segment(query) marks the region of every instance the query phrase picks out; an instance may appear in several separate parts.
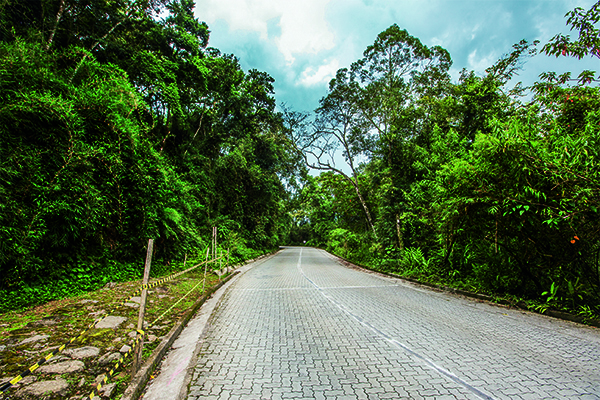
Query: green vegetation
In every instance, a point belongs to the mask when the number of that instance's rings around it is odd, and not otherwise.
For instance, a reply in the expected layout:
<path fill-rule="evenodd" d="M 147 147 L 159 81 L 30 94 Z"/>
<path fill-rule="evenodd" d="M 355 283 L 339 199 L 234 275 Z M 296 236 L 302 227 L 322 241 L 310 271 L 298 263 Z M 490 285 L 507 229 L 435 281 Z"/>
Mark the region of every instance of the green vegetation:
<path fill-rule="evenodd" d="M 463 69 L 458 82 L 450 82 L 450 54 L 438 46 L 430 48 L 395 25 L 380 34 L 364 53 L 364 57 L 337 73 L 314 116 L 288 111 L 285 116 L 292 140 L 307 165 L 325 171 L 317 177 L 308 177 L 301 193 L 295 199 L 295 226 L 292 237 L 295 242 L 321 246 L 344 257 L 376 269 L 490 294 L 528 300 L 541 311 L 550 307 L 578 312 L 586 317 L 600 316 L 600 96 L 594 71 L 583 71 L 577 79 L 551 72 L 541 73 L 541 81 L 527 89 L 513 83 L 522 60 L 538 55 L 538 43 L 521 42 L 488 69 L 484 77 Z M 576 42 L 559 34 L 540 50 L 547 55 L 583 57 L 600 55 L 598 25 L 600 2 L 588 11 L 577 9 L 568 14 L 568 24 L 581 34 Z M 336 167 L 329 155 L 334 148 L 343 155 L 348 168 Z"/>
<path fill-rule="evenodd" d="M 209 28 L 193 16 L 193 0 L 7 0 L 0 2 L 0 311 L 12 310 L 97 289 L 108 282 L 139 279 L 148 237 L 156 240 L 152 275 L 165 275 L 186 257 L 199 258 L 210 241 L 212 226 L 218 226 L 220 247 L 232 251 L 232 261 L 247 259 L 287 242 L 324 246 L 338 254 L 374 268 L 487 293 L 527 300 L 540 310 L 551 307 L 579 312 L 589 318 L 600 315 L 600 175 L 599 166 L 600 95 L 594 71 L 583 71 L 576 80 L 568 73 L 542 72 L 539 81 L 528 89 L 514 83 L 520 65 L 528 56 L 600 57 L 599 4 L 569 13 L 567 22 L 579 35 L 576 40 L 560 34 L 541 47 L 523 40 L 481 76 L 463 69 L 457 82 L 450 80 L 451 55 L 440 46 L 429 47 L 395 25 L 382 32 L 353 65 L 338 71 L 315 113 L 276 112 L 272 78 L 262 71 L 243 71 L 236 58 L 209 47 Z M 347 169 L 333 163 L 329 154 L 338 151 L 348 164 Z M 323 171 L 317 178 L 307 174 L 308 167 Z"/>
<path fill-rule="evenodd" d="M 235 57 L 208 47 L 209 29 L 193 16 L 193 0 L 7 0 L 0 3 L 0 312 L 96 289 L 108 282 L 140 278 L 147 239 L 155 238 L 155 260 L 153 274 L 166 274 L 174 262 L 197 255 L 210 241 L 212 226 L 219 226 L 219 244 L 236 258 L 247 258 L 285 242 L 291 226 L 285 210 L 288 195 L 283 184 L 294 176 L 294 160 L 283 146 L 281 117 L 276 113 L 271 76 L 259 71 L 242 71 Z"/>
<path fill-rule="evenodd" d="M 116 329 L 94 329 L 67 347 L 67 351 L 85 346 L 97 347 L 100 351 L 98 355 L 83 359 L 86 367 L 81 371 L 61 375 L 71 383 L 68 392 L 51 394 L 44 397 L 50 399 L 62 399 L 74 396 L 89 396 L 95 386 L 95 379 L 115 367 L 116 359 L 108 363 L 100 362 L 102 357 L 119 352 L 123 345 L 131 346 L 135 338 L 139 308 L 134 306 L 135 300 L 116 308 L 122 302 L 138 292 L 140 285 L 139 280 L 116 284 L 111 288 L 103 288 L 70 298 L 53 301 L 25 310 L 8 312 L 0 315 L 0 331 L 3 348 L 0 352 L 3 361 L 0 365 L 0 376 L 13 377 L 22 373 L 57 347 L 67 342 L 89 326 L 90 322 L 108 314 L 128 318 Z M 179 320 L 193 305 L 197 300 L 220 282 L 215 274 L 208 273 L 205 280 L 203 268 L 198 268 L 149 290 L 145 319 L 148 323 L 143 351 L 143 361 L 146 361 Z M 130 354 L 115 371 L 115 375 L 108 383 L 117 383 L 110 398 L 120 398 L 129 383 L 132 359 Z M 23 340 L 36 335 L 48 335 L 48 339 L 36 342 L 20 344 Z M 45 374 L 38 369 L 33 376 L 40 380 L 55 378 L 56 374 Z M 9 389 L 15 397 L 22 384 Z M 56 358 L 71 359 L 63 353 L 59 353 Z M 176 269 L 183 269 L 183 265 L 177 262 Z M 208 270 L 219 268 L 209 265 Z M 187 268 L 192 263 L 188 259 Z"/>

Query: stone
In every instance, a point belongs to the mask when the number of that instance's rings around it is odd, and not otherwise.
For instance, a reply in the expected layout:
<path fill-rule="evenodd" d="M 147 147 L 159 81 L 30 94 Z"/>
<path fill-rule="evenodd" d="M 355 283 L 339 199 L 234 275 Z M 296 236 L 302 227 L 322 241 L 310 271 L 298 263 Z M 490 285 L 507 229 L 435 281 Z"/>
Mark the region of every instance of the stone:
<path fill-rule="evenodd" d="M 111 383 L 104 386 L 102 387 L 100 391 L 100 392 L 103 398 L 104 397 L 110 398 L 115 387 L 116 387 L 116 383 Z"/>
<path fill-rule="evenodd" d="M 85 299 L 78 302 L 81 304 L 82 304 L 92 303 L 95 304 L 99 302 L 97 300 L 93 300 Z"/>
<path fill-rule="evenodd" d="M 25 339 L 18 343 L 18 345 L 22 345 L 30 343 L 34 343 L 39 341 L 46 340 L 49 338 L 49 335 L 36 335 L 29 338 Z"/>
<path fill-rule="evenodd" d="M 123 345 L 119 351 L 122 353 L 126 353 L 130 351 L 131 349 L 131 347 L 127 345 Z"/>
<path fill-rule="evenodd" d="M 72 349 L 68 349 L 63 352 L 68 355 L 72 358 L 78 359 L 82 359 L 97 356 L 101 350 L 99 348 L 91 346 L 80 347 L 82 348 Z"/>
<path fill-rule="evenodd" d="M 0 352 L 1 352 L 5 350 L 7 346 L 4 345 L 0 345 Z"/>
<path fill-rule="evenodd" d="M 128 319 L 125 317 L 113 316 L 109 316 L 99 322 L 96 326 L 97 329 L 107 329 L 105 328 L 115 329 L 117 328 Z"/>
<path fill-rule="evenodd" d="M 104 355 L 98 360 L 98 364 L 103 365 L 111 364 L 112 363 L 120 359 L 122 355 L 118 352 L 111 352 L 113 353 L 108 353 Z"/>
<path fill-rule="evenodd" d="M 9 347 L 14 347 L 19 341 L 20 340 L 14 337 L 10 337 L 3 342 Z"/>
<path fill-rule="evenodd" d="M 77 372 L 84 370 L 85 365 L 82 361 L 76 360 L 71 360 L 49 365 L 44 365 L 39 368 L 40 373 L 54 373 L 59 374 Z"/>
<path fill-rule="evenodd" d="M 47 381 L 41 381 L 33 383 L 20 389 L 18 393 L 21 394 L 19 397 L 28 397 L 26 398 L 42 396 L 47 393 L 57 394 L 61 396 L 65 395 L 69 387 L 68 383 L 65 379 L 57 378 L 58 379 Z"/>
<path fill-rule="evenodd" d="M 100 383 L 106 378 L 106 374 L 102 374 L 98 376 L 97 376 L 94 382 L 94 387 L 95 387 Z"/>
<path fill-rule="evenodd" d="M 148 336 L 148 342 L 152 343 L 153 342 L 157 340 L 159 338 L 156 336 L 151 334 L 149 335 Z"/>
<path fill-rule="evenodd" d="M 46 364 L 48 365 L 50 364 L 54 364 L 62 361 L 69 360 L 69 358 L 61 354 L 57 354 L 48 360 Z"/>
<path fill-rule="evenodd" d="M 129 303 L 124 303 L 124 307 L 125 306 L 133 308 L 139 308 L 140 306 L 141 305 L 137 303 L 133 303 L 127 302 Z"/>
<path fill-rule="evenodd" d="M 127 334 L 127 335 L 129 338 L 133 338 L 132 339 L 137 337 L 138 333 L 137 331 L 132 331 Z"/>
<path fill-rule="evenodd" d="M 100 315 L 104 314 L 107 312 L 104 310 L 99 310 L 99 311 L 88 313 L 88 316 L 96 317 Z"/>
<path fill-rule="evenodd" d="M 86 381 L 84 377 L 82 377 L 78 384 L 78 387 L 83 387 L 85 385 Z"/>
<path fill-rule="evenodd" d="M 42 319 L 42 320 L 31 322 L 27 324 L 27 326 L 34 327 L 51 326 L 56 324 L 60 321 L 58 321 L 51 319 Z"/>
<path fill-rule="evenodd" d="M 17 388 L 25 386 L 37 381 L 38 377 L 36 376 L 30 375 L 23 378 L 23 379 L 16 384 L 14 385 L 16 389 Z"/>
<path fill-rule="evenodd" d="M 129 300 L 131 301 L 139 304 L 140 302 L 141 304 L 141 297 L 137 296 L 138 297 L 133 297 Z"/>

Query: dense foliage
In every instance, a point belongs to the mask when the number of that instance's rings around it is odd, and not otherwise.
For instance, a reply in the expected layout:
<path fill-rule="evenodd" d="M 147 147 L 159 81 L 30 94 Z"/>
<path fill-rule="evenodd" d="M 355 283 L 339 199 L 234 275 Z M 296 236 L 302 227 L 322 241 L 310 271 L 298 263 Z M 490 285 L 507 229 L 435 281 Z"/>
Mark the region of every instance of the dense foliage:
<path fill-rule="evenodd" d="M 219 241 L 224 249 L 231 248 L 235 257 L 247 257 L 286 241 L 290 226 L 285 207 L 287 194 L 283 183 L 294 174 L 294 160 L 283 146 L 281 118 L 275 111 L 271 76 L 259 71 L 243 72 L 236 58 L 208 47 L 209 28 L 193 16 L 193 0 L 6 0 L 0 6 L 0 309 L 9 309 L 91 289 L 109 281 L 140 276 L 147 238 L 155 238 L 155 266 L 174 263 L 202 252 L 210 240 L 213 225 L 219 227 Z"/>
<path fill-rule="evenodd" d="M 559 34 L 538 51 L 538 43 L 520 42 L 481 76 L 463 69 L 457 82 L 450 80 L 451 55 L 440 46 L 429 47 L 395 25 L 382 32 L 353 65 L 338 71 L 314 115 L 276 111 L 272 78 L 262 71 L 242 71 L 236 58 L 209 47 L 209 28 L 193 16 L 193 0 L 6 0 L 0 3 L 0 309 L 6 310 L 91 289 L 110 281 L 140 276 L 147 238 L 155 238 L 155 274 L 167 272 L 186 257 L 198 257 L 209 244 L 213 225 L 219 227 L 221 247 L 232 249 L 234 259 L 247 257 L 287 242 L 321 245 L 341 255 L 376 268 L 500 295 L 536 300 L 538 307 L 570 308 L 588 316 L 600 314 L 600 173 L 599 166 L 600 95 L 594 71 L 584 71 L 575 79 L 568 73 L 541 72 L 540 81 L 527 89 L 513 83 L 521 63 L 529 56 L 598 57 L 600 2 L 588 10 L 576 9 L 567 15 L 567 23 L 580 35 L 575 39 Z M 300 172 L 306 184 L 290 198 L 289 191 Z M 298 166 L 298 161 L 323 172 L 315 178 Z M 340 167 L 340 155 L 348 167 Z"/>
<path fill-rule="evenodd" d="M 569 74 L 541 73 L 541 81 L 526 89 L 513 81 L 524 58 L 538 56 L 537 43 L 522 41 L 481 76 L 463 69 L 458 82 L 451 82 L 448 72 L 451 65 L 449 53 L 440 47 L 429 48 L 395 25 L 381 33 L 359 61 L 339 71 L 313 117 L 288 111 L 286 119 L 291 139 L 310 166 L 327 171 L 316 177 L 309 177 L 296 202 L 294 241 L 323 246 L 353 260 L 384 270 L 500 295 L 535 300 L 542 311 L 549 306 L 572 309 L 586 316 L 600 315 L 600 93 L 592 72 L 586 70 L 575 80 Z M 543 54 L 561 56 L 598 56 L 599 2 L 589 11 L 578 9 L 568 14 L 568 23 L 580 33 L 578 41 L 559 34 L 541 49 Z M 338 150 L 349 166 L 343 168 L 329 155 Z"/>

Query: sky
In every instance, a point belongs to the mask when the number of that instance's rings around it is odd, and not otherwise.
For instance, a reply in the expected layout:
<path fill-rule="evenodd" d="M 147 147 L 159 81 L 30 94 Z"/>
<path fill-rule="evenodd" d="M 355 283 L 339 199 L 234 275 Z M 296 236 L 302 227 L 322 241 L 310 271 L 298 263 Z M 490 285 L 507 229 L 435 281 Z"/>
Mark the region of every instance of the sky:
<path fill-rule="evenodd" d="M 195 14 L 198 19 L 207 23 L 211 32 L 209 46 L 237 57 L 244 70 L 255 69 L 266 72 L 274 78 L 275 98 L 296 111 L 311 111 L 318 107 L 319 100 L 327 94 L 328 83 L 338 70 L 361 58 L 366 47 L 373 43 L 377 35 L 395 23 L 428 46 L 440 45 L 449 51 L 453 61 L 451 74 L 455 82 L 464 67 L 480 75 L 501 56 L 511 52 L 513 45 L 523 39 L 530 41 L 540 40 L 542 45 L 558 32 L 569 33 L 564 15 L 575 7 L 590 8 L 595 0 L 196 0 Z M 576 72 L 585 69 L 597 70 L 598 62 L 590 58 L 580 60 L 539 55 L 527 61 L 517 79 L 526 84 L 532 84 L 542 71 L 566 72 L 571 70 L 576 77 Z"/>

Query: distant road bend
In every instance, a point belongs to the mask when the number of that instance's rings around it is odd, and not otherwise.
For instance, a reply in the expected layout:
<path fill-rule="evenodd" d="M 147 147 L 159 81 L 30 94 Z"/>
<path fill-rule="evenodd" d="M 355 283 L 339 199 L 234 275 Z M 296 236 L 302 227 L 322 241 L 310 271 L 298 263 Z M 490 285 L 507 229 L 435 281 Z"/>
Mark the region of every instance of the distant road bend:
<path fill-rule="evenodd" d="M 386 398 L 427 399 L 600 399 L 600 334 L 598 330 L 529 313 L 494 306 L 449 294 L 432 291 L 398 280 L 344 267 L 324 251 L 310 248 L 286 248 L 275 256 L 249 270 L 230 287 L 212 317 L 191 382 L 188 399 L 271 399 L 290 398 L 313 399 L 381 399 Z"/>

